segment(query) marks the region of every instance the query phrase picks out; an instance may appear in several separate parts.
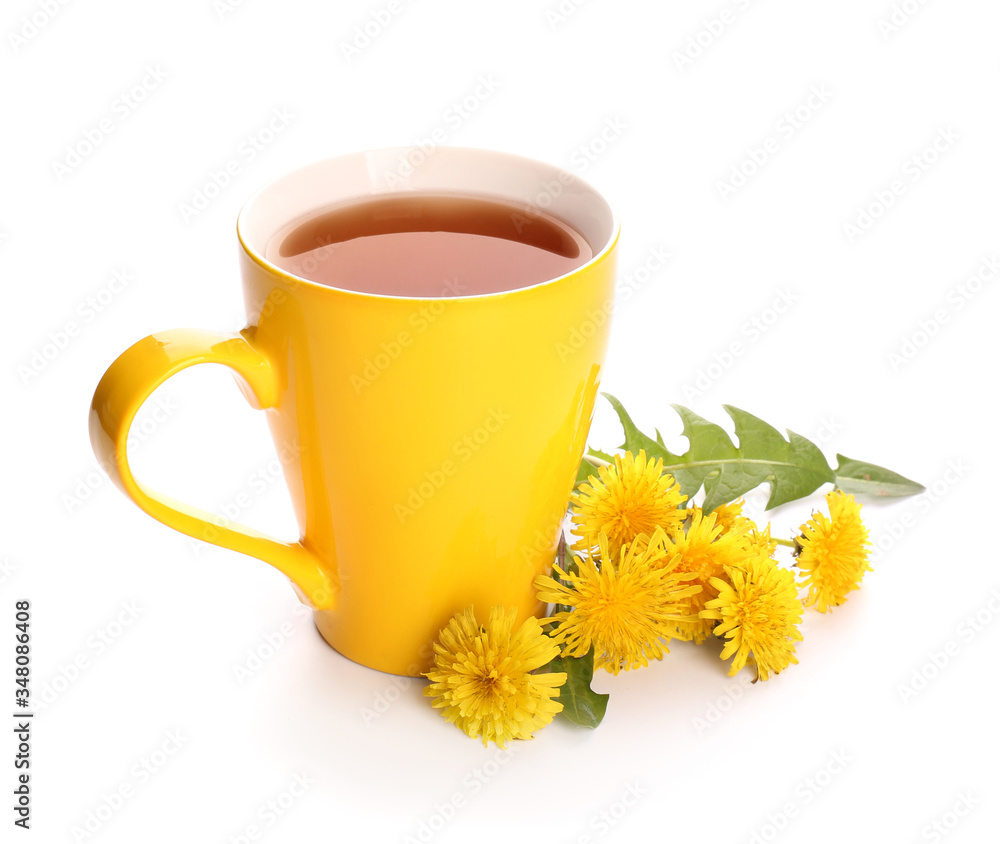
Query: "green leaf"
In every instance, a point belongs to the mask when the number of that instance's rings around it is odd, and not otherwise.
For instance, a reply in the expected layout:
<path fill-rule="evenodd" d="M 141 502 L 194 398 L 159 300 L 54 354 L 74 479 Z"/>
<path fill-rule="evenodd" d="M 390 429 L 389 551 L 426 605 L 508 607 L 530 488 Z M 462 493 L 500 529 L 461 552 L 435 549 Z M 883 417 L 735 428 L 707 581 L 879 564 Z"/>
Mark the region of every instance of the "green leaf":
<path fill-rule="evenodd" d="M 896 473 L 878 466 L 849 458 L 839 454 L 837 455 L 838 465 L 836 471 L 836 486 L 844 492 L 879 497 L 900 497 L 918 494 L 924 491 L 925 487 Z"/>
<path fill-rule="evenodd" d="M 608 393 L 602 393 L 615 410 L 623 427 L 625 435 L 625 444 L 620 448 L 630 451 L 635 454 L 642 449 L 646 450 L 647 457 L 662 458 L 665 464 L 677 462 L 679 458 L 671 453 L 661 441 L 651 439 L 639 430 L 632 420 L 619 400 Z M 596 454 L 592 448 L 589 453 Z"/>
<path fill-rule="evenodd" d="M 735 407 L 723 405 L 734 423 L 737 446 L 724 429 L 681 405 L 673 405 L 683 423 L 683 433 L 689 441 L 689 450 L 680 456 L 670 453 L 658 431 L 655 440 L 641 432 L 615 397 L 604 394 L 617 413 L 625 434 L 625 441 L 621 448 L 634 454 L 644 448 L 648 457 L 663 459 L 663 471 L 674 477 L 684 494 L 691 498 L 704 486 L 705 492 L 703 508 L 707 513 L 766 482 L 771 488 L 766 510 L 806 496 L 825 483 L 835 483 L 846 491 L 879 495 L 910 495 L 924 488 L 888 470 L 839 457 L 841 464 L 835 473 L 818 447 L 801 435 L 788 430 L 788 438 L 764 421 Z"/>
<path fill-rule="evenodd" d="M 588 448 L 587 454 L 606 463 L 613 463 L 614 459 L 614 455 L 592 448 Z"/>
<path fill-rule="evenodd" d="M 598 467 L 585 456 L 581 460 L 574 486 L 577 487 L 587 482 L 592 475 L 598 475 Z"/>
<path fill-rule="evenodd" d="M 591 688 L 594 670 L 594 652 L 592 647 L 587 655 L 577 658 L 560 656 L 553 660 L 543 670 L 547 672 L 564 672 L 568 675 L 565 684 L 561 687 L 558 699 L 564 706 L 561 715 L 577 725 L 589 728 L 596 728 L 605 716 L 609 695 L 596 693 Z"/>

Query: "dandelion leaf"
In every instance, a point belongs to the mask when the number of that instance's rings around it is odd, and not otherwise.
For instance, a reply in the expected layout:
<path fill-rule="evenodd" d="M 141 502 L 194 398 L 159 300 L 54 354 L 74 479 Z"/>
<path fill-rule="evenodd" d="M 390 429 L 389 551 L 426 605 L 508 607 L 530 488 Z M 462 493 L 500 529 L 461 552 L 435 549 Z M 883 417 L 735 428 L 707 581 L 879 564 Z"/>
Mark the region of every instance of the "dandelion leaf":
<path fill-rule="evenodd" d="M 578 658 L 559 656 L 545 667 L 544 671 L 567 673 L 567 680 L 560 690 L 559 701 L 564 707 L 560 715 L 578 725 L 589 728 L 596 728 L 605 717 L 609 695 L 596 693 L 591 687 L 594 671 L 594 654 L 593 647 L 586 655 Z"/>
<path fill-rule="evenodd" d="M 734 424 L 736 444 L 724 429 L 681 405 L 673 405 L 683 424 L 683 433 L 690 445 L 686 453 L 671 453 L 657 430 L 655 440 L 639 430 L 617 398 L 604 394 L 617 414 L 626 437 L 621 448 L 635 454 L 643 448 L 648 457 L 663 459 L 665 473 L 672 475 L 689 498 L 704 487 L 705 493 L 704 510 L 708 512 L 766 483 L 771 487 L 767 509 L 807 496 L 826 483 L 834 484 L 847 492 L 880 496 L 898 496 L 915 494 L 923 489 L 920 485 L 886 469 L 838 455 L 838 469 L 832 469 L 820 449 L 806 438 L 789 430 L 786 436 L 756 416 L 732 406 L 723 405 Z"/>

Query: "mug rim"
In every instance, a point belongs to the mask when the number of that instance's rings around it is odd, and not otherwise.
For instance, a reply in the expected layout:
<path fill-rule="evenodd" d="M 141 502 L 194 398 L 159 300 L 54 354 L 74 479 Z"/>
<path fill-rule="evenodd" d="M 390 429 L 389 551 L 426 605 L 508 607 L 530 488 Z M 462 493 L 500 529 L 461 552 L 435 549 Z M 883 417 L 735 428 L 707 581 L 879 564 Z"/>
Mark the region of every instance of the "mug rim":
<path fill-rule="evenodd" d="M 443 298 L 452 301 L 490 299 L 533 291 L 555 284 L 583 271 L 601 261 L 615 248 L 620 236 L 620 220 L 615 208 L 602 193 L 577 174 L 544 161 L 516 154 L 485 148 L 452 146 L 435 146 L 433 153 L 454 151 L 460 154 L 471 154 L 518 163 L 535 168 L 544 167 L 554 176 L 567 173 L 574 183 L 589 192 L 603 204 L 610 217 L 610 230 L 601 249 L 597 251 L 584 263 L 561 275 L 527 286 L 485 293 L 441 297 L 409 296 L 361 291 L 320 283 L 280 268 L 266 258 L 262 251 L 254 247 L 246 230 L 256 206 L 267 192 L 313 168 L 372 154 L 383 156 L 397 154 L 406 158 L 415 151 L 427 152 L 418 146 L 400 147 L 385 147 L 354 152 L 315 161 L 287 172 L 263 185 L 245 201 L 238 214 L 236 226 L 238 239 L 245 254 L 264 270 L 287 281 L 296 287 L 303 285 L 322 290 L 370 299 L 413 301 L 436 301 Z M 395 190 L 372 192 L 371 196 L 392 194 Z"/>

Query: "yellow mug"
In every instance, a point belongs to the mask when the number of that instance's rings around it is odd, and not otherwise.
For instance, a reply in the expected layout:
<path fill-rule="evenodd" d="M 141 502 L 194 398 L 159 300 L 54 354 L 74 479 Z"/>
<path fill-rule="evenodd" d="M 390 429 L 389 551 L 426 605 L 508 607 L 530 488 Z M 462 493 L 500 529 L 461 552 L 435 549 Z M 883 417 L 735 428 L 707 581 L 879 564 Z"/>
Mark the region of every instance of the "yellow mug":
<path fill-rule="evenodd" d="M 90 415 L 91 444 L 114 482 L 148 514 L 184 534 L 264 560 L 284 573 L 313 612 L 318 630 L 333 648 L 356 662 L 393 674 L 416 676 L 430 666 L 431 644 L 451 616 L 471 603 L 484 616 L 495 603 L 517 608 L 521 618 L 542 612 L 531 581 L 550 566 L 587 435 L 607 344 L 613 302 L 618 219 L 606 200 L 572 173 L 525 158 L 485 150 L 441 148 L 433 150 L 389 149 L 347 155 L 302 168 L 265 187 L 243 207 L 237 222 L 247 327 L 235 335 L 177 328 L 152 335 L 130 347 L 111 365 L 96 389 Z M 559 217 L 588 240 L 594 258 L 566 275 L 536 285 L 489 294 L 422 299 L 348 291 L 290 275 L 264 258 L 268 239 L 291 222 L 330 205 L 400 191 L 483 195 Z M 264 411 L 277 450 L 288 456 L 283 469 L 300 531 L 299 541 L 282 541 L 162 495 L 134 479 L 125 454 L 130 425 L 143 401 L 172 374 L 197 363 L 225 363 L 251 405 Z"/>

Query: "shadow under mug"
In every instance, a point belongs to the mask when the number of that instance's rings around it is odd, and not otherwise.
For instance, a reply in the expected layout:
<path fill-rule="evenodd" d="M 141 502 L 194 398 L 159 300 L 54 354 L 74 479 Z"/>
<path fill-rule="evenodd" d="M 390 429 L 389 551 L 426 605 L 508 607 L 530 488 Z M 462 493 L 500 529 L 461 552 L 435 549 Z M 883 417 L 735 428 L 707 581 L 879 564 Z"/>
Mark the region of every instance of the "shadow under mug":
<path fill-rule="evenodd" d="M 265 187 L 243 207 L 237 222 L 247 327 L 237 334 L 178 329 L 156 333 L 131 346 L 108 368 L 94 394 L 89 424 L 94 451 L 116 485 L 148 514 L 184 534 L 264 560 L 284 573 L 313 612 L 319 632 L 336 650 L 354 661 L 390 673 L 415 676 L 429 668 L 436 634 L 455 613 L 472 604 L 482 621 L 493 604 L 517 607 L 520 619 L 543 610 L 531 582 L 550 566 L 592 417 L 613 305 L 618 218 L 603 197 L 573 174 L 529 159 L 481 149 L 440 148 L 430 152 L 392 148 L 348 155 L 306 166 Z M 483 195 L 557 216 L 581 234 L 593 249 L 593 259 L 558 279 L 498 293 L 429 299 L 363 293 L 329 287 L 291 275 L 264 259 L 267 241 L 288 224 L 330 205 L 399 191 Z M 134 479 L 125 454 L 130 425 L 144 400 L 170 376 L 198 362 L 228 365 L 249 404 L 264 411 L 282 466 L 300 531 L 299 541 L 282 541 L 165 496 Z"/>

